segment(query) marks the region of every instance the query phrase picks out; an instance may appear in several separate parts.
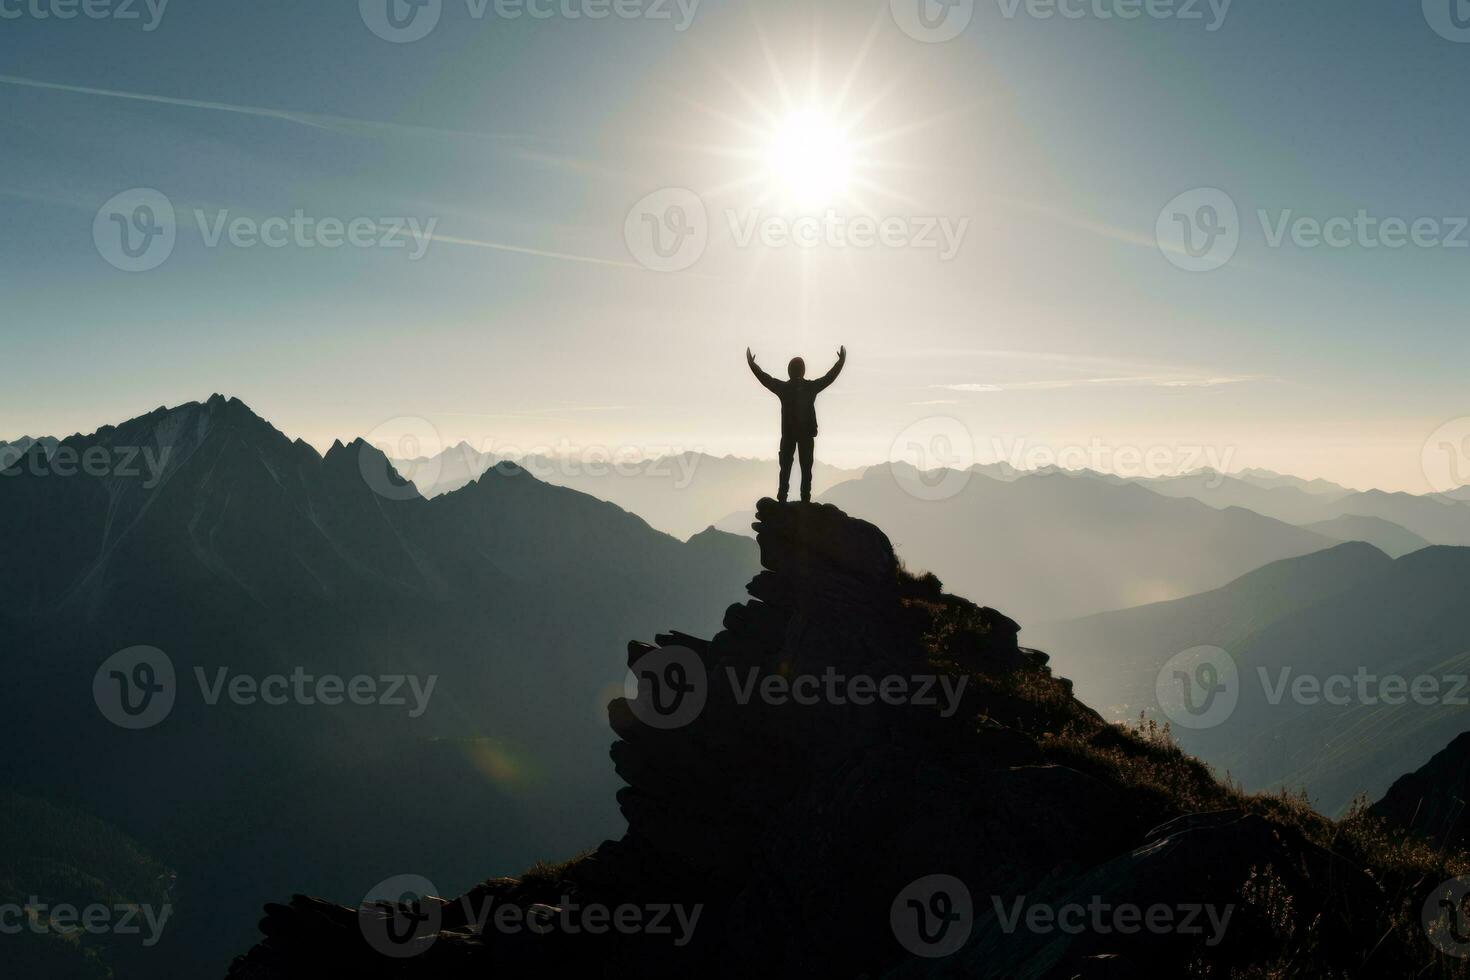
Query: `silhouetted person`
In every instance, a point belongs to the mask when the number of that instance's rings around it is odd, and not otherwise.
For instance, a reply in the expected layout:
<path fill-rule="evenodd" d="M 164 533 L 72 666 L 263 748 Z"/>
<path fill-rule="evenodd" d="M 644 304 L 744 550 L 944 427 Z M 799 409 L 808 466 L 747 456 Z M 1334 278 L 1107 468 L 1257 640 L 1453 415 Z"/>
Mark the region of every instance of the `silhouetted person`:
<path fill-rule="evenodd" d="M 780 381 L 763 371 L 756 363 L 755 355 L 747 348 L 747 359 L 751 370 L 762 385 L 780 398 L 782 429 L 779 457 L 780 475 L 778 498 L 783 503 L 787 501 L 793 458 L 799 453 L 802 472 L 801 501 L 810 503 L 815 438 L 818 433 L 815 405 L 816 396 L 837 379 L 845 364 L 846 352 L 843 346 L 838 353 L 838 360 L 827 374 L 814 381 L 805 380 L 805 361 L 799 357 L 791 359 L 788 368 L 789 380 Z"/>

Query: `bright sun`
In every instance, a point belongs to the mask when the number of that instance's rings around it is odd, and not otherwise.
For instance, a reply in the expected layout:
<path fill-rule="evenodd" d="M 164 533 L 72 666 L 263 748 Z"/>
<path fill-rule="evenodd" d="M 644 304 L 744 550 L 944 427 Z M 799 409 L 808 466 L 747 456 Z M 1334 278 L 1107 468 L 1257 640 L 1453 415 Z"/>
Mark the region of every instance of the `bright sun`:
<path fill-rule="evenodd" d="M 837 202 L 849 192 L 853 176 L 854 153 L 847 129 L 830 114 L 808 109 L 790 111 L 772 131 L 766 152 L 766 166 L 769 175 L 791 204 L 800 209 L 820 208 Z"/>

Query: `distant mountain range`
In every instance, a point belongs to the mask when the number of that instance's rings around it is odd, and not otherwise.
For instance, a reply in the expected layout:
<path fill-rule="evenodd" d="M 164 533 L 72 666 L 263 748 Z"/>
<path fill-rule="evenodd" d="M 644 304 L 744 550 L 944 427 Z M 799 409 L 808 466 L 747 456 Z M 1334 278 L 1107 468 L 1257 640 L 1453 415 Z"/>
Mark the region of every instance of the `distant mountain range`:
<path fill-rule="evenodd" d="M 0 441 L 0 470 L 7 470 L 13 466 L 16 460 L 23 456 L 34 446 L 39 445 L 44 453 L 49 456 L 58 443 L 56 439 L 49 437 L 43 437 L 39 439 L 28 437 L 23 437 L 13 442 L 6 442 Z"/>
<path fill-rule="evenodd" d="M 425 496 L 432 497 L 461 488 L 500 463 L 509 463 L 523 467 L 545 483 L 568 487 L 615 504 L 646 519 L 652 526 L 683 539 L 704 530 L 735 509 L 746 510 L 759 498 L 774 495 L 779 476 L 776 462 L 691 452 L 639 460 L 609 460 L 590 455 L 586 458 L 537 455 L 507 457 L 479 452 L 464 442 L 432 457 L 393 460 L 394 468 L 411 479 Z M 844 469 L 818 463 L 812 477 L 816 494 L 838 483 L 861 475 L 861 469 Z"/>
<path fill-rule="evenodd" d="M 686 453 L 614 464 L 606 459 L 562 459 L 544 455 L 508 457 L 479 452 L 464 442 L 432 457 L 392 460 L 396 469 L 411 479 L 426 497 L 460 489 L 500 462 L 510 462 L 523 467 L 545 482 L 576 489 L 640 515 L 653 526 L 684 539 L 710 526 L 749 537 L 752 500 L 774 493 L 778 470 L 774 461 Z M 1166 497 L 1197 500 L 1219 510 L 1236 507 L 1319 533 L 1332 540 L 1365 540 L 1395 556 L 1432 544 L 1470 545 L 1470 487 L 1447 494 L 1418 495 L 1348 488 L 1319 478 L 1310 480 L 1261 469 L 1246 469 L 1228 475 L 1207 468 L 1176 476 L 1129 478 L 1087 470 L 1065 470 L 1055 467 L 1024 471 L 1003 462 L 971 466 L 970 475 L 1005 483 L 1055 475 L 1084 478 L 1114 485 L 1134 484 Z M 814 494 L 819 498 L 838 484 L 862 478 L 867 468 L 844 469 L 818 463 L 814 476 Z"/>
<path fill-rule="evenodd" d="M 910 568 L 935 572 L 948 586 L 964 594 L 984 596 L 998 608 L 1011 609 L 1022 623 L 1082 615 L 1180 597 L 1219 586 L 1266 563 L 1331 547 L 1338 540 L 1237 508 L 1219 510 L 1192 499 L 1164 497 L 1136 484 L 1059 471 L 996 479 L 971 471 L 959 492 L 943 500 L 925 500 L 909 493 L 917 474 L 898 465 L 868 469 L 862 479 L 839 484 L 820 498 L 886 528 Z M 738 514 L 718 526 L 731 531 L 750 524 L 748 516 Z"/>
<path fill-rule="evenodd" d="M 1156 695 L 1161 672 L 1176 655 L 1203 645 L 1222 648 L 1239 675 L 1239 705 L 1219 724 L 1198 730 L 1174 726 L 1183 746 L 1253 788 L 1306 787 L 1321 810 L 1338 813 L 1360 792 L 1377 798 L 1398 774 L 1421 766 L 1432 752 L 1466 729 L 1470 647 L 1465 638 L 1463 610 L 1470 608 L 1470 548 L 1434 546 L 1394 560 L 1365 544 L 1345 544 L 1327 551 L 1272 564 L 1215 591 L 1175 601 L 1027 629 L 1024 640 L 1050 652 L 1056 665 L 1075 679 L 1079 694 L 1119 721 L 1145 712 L 1164 721 Z"/>
<path fill-rule="evenodd" d="M 1429 546 L 1430 542 L 1400 526 L 1380 518 L 1355 515 L 1346 515 L 1339 517 L 1303 525 L 1304 529 L 1344 542 L 1366 542 L 1394 559 Z"/>
<path fill-rule="evenodd" d="M 1306 481 L 1274 474 L 1263 476 L 1260 470 L 1227 476 L 1210 470 L 1201 470 L 1184 476 L 1129 480 L 1164 496 L 1196 499 L 1219 509 L 1242 507 L 1286 523 L 1308 526 L 1349 517 L 1369 517 L 1394 524 L 1431 544 L 1470 545 L 1470 503 L 1445 494 L 1418 495 L 1371 490 L 1355 491 L 1322 481 Z M 1083 470 L 1076 474 L 1111 482 L 1123 482 L 1119 478 Z"/>
<path fill-rule="evenodd" d="M 0 479 L 0 628 L 7 638 L 0 729 L 11 748 L 0 768 L 5 785 L 37 798 L 68 801 L 138 839 L 179 873 L 178 916 L 185 921 L 205 903 L 241 910 L 232 936 L 210 932 L 218 917 L 169 932 L 179 975 L 219 975 L 263 897 L 291 879 L 350 902 L 393 867 L 435 868 L 452 879 L 473 851 L 476 867 L 516 867 L 545 853 L 590 846 L 619 827 L 600 714 L 626 676 L 615 651 L 620 638 L 670 627 L 709 631 L 722 621 L 727 597 L 758 567 L 754 542 L 710 530 L 683 543 L 602 500 L 541 482 L 515 466 L 500 468 L 457 492 L 426 501 L 370 445 L 336 443 L 326 455 L 283 435 L 238 401 L 216 396 L 45 446 L 29 445 L 16 475 Z M 290 676 L 299 669 L 312 676 L 438 678 L 421 716 L 381 704 L 210 704 L 197 678 Z M 142 644 L 165 652 L 177 675 L 177 704 L 158 727 L 129 732 L 107 722 L 94 699 L 94 674 L 113 653 Z M 93 465 L 62 471 L 71 456 Z"/>

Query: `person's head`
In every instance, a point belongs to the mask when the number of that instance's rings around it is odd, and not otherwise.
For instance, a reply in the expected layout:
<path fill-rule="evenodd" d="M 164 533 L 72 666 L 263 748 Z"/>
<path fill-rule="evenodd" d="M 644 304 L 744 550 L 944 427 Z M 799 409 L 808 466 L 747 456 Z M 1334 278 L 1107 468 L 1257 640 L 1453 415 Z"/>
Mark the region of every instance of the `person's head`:
<path fill-rule="evenodd" d="M 788 369 L 788 375 L 791 380 L 800 380 L 804 378 L 805 372 L 805 363 L 802 357 L 796 357 L 789 362 Z"/>

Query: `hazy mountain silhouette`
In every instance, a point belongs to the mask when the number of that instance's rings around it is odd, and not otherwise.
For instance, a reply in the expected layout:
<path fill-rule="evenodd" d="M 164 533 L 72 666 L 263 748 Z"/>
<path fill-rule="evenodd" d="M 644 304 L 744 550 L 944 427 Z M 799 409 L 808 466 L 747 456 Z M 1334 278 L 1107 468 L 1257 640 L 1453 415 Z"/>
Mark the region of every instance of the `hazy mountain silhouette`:
<path fill-rule="evenodd" d="M 1013 480 L 1025 475 L 1061 474 L 1115 484 L 1133 483 L 1167 497 L 1196 499 L 1218 509 L 1241 507 L 1284 522 L 1306 527 L 1347 519 L 1374 519 L 1398 526 L 1428 544 L 1470 545 L 1470 495 L 1390 493 L 1376 490 L 1355 491 L 1324 480 L 1309 480 L 1258 470 L 1224 475 L 1208 468 L 1177 476 L 1130 479 L 1089 470 L 1064 471 L 1053 467 L 1025 474 L 1002 464 L 974 467 L 974 471 L 1000 479 Z M 1371 525 L 1359 523 L 1352 537 L 1342 538 L 1338 529 L 1328 535 L 1342 540 L 1357 540 Z M 1373 534 L 1397 534 L 1388 528 L 1378 528 Z M 1414 539 L 1400 539 L 1399 547 Z"/>
<path fill-rule="evenodd" d="M 689 452 L 620 464 L 620 472 L 607 459 L 591 458 L 562 459 L 544 455 L 504 457 L 480 453 L 465 443 L 430 458 L 394 461 L 394 467 L 412 479 L 424 495 L 431 497 L 460 488 L 496 464 L 507 461 L 518 464 L 546 483 L 568 487 L 615 504 L 645 519 L 651 526 L 684 539 L 713 525 L 737 509 L 747 512 L 750 501 L 775 491 L 778 469 L 776 461 Z M 813 492 L 820 493 L 839 482 L 861 475 L 860 469 L 843 469 L 818 462 L 813 473 Z"/>
<path fill-rule="evenodd" d="M 1285 487 L 1294 487 L 1309 493 L 1323 495 L 1334 498 L 1343 497 L 1358 491 L 1321 478 L 1313 479 L 1306 479 L 1261 468 L 1246 468 L 1232 474 L 1235 478 L 1264 488 Z"/>
<path fill-rule="evenodd" d="M 1247 638 L 1289 614 L 1383 574 L 1393 561 L 1378 549 L 1364 543 L 1347 543 L 1308 555 L 1271 563 L 1216 590 L 1175 600 L 1089 616 L 1065 622 L 1042 622 L 1027 628 L 1026 640 L 1052 652 L 1056 664 L 1076 681 L 1080 695 L 1114 721 L 1134 719 L 1143 711 L 1156 712 L 1155 682 L 1158 671 L 1173 655 L 1202 644 L 1237 650 Z"/>
<path fill-rule="evenodd" d="M 947 500 L 924 500 L 910 494 L 889 466 L 871 468 L 862 479 L 840 484 L 823 495 L 823 500 L 886 527 L 907 561 L 932 571 L 961 591 L 991 597 L 998 607 L 1016 611 L 1022 621 L 1065 618 L 1189 595 L 1224 584 L 1267 563 L 1332 546 L 1332 539 L 1240 509 L 1218 510 L 1194 500 L 1166 498 L 1137 485 L 1119 484 L 1057 472 L 1002 481 L 972 473 L 962 491 Z"/>
<path fill-rule="evenodd" d="M 1464 610 L 1470 607 L 1470 548 L 1435 546 L 1399 558 L 1381 575 L 1288 616 L 1250 638 L 1235 655 L 1243 673 L 1251 676 L 1238 708 L 1228 723 L 1205 734 L 1199 748 L 1253 786 L 1306 785 L 1325 812 L 1337 812 L 1361 792 L 1377 798 L 1397 775 L 1421 765 L 1432 752 L 1465 729 L 1470 652 L 1464 641 Z M 1258 672 L 1264 666 L 1275 684 L 1284 666 L 1294 674 L 1325 678 L 1365 671 L 1378 677 L 1398 676 L 1410 683 L 1425 677 L 1441 682 L 1437 701 L 1422 705 L 1399 694 L 1405 703 L 1296 704 L 1290 695 L 1275 706 L 1261 696 Z"/>
<path fill-rule="evenodd" d="M 179 872 L 178 923 L 162 949 L 179 976 L 222 972 L 226 949 L 238 947 L 251 907 L 290 880 L 351 900 L 396 864 L 433 867 L 451 879 L 468 848 L 483 866 L 517 867 L 539 854 L 582 846 L 619 827 L 597 713 L 625 670 L 598 652 L 617 637 L 675 620 L 691 631 L 719 624 L 726 596 L 757 564 L 754 543 L 713 531 L 682 543 L 608 503 L 538 481 L 518 468 L 498 469 L 459 491 L 427 502 L 371 446 L 338 443 L 325 456 L 281 434 L 239 402 L 217 396 L 65 440 L 62 445 L 116 459 L 146 449 L 157 473 L 57 476 L 24 474 L 0 482 L 0 623 L 13 651 L 0 711 L 11 752 L 0 767 L 8 785 L 34 796 L 71 801 L 136 837 Z M 287 674 L 299 667 L 309 674 L 438 676 L 437 688 L 420 718 L 386 705 L 207 704 L 194 676 Z M 178 677 L 178 703 L 157 728 L 126 732 L 105 720 L 93 699 L 93 675 L 110 654 L 143 643 L 169 655 Z M 247 919 L 229 922 L 217 914 L 223 907 L 239 908 Z M 466 841 L 467 821 L 494 827 Z"/>
<path fill-rule="evenodd" d="M 52 437 L 35 438 L 31 437 L 23 437 L 13 442 L 0 441 L 0 470 L 8 470 L 16 461 L 30 450 L 32 446 L 39 444 L 47 456 L 54 451 L 58 441 Z M 1 479 L 6 474 L 0 474 Z"/>
<path fill-rule="evenodd" d="M 1400 526 L 1380 518 L 1346 515 L 1341 517 L 1304 525 L 1305 529 L 1342 541 L 1361 541 L 1372 545 L 1394 559 L 1429 546 L 1430 542 Z"/>
<path fill-rule="evenodd" d="M 1300 485 L 1283 481 L 1272 485 L 1263 485 L 1257 482 L 1207 469 L 1185 475 L 1137 480 L 1132 481 L 1164 496 L 1196 499 L 1218 509 L 1241 507 L 1286 523 L 1302 525 L 1328 519 L 1341 513 L 1335 505 L 1350 495 L 1346 490 L 1340 495 L 1328 492 L 1309 492 Z"/>
<path fill-rule="evenodd" d="M 1364 544 L 1346 544 L 1326 552 L 1270 566 L 1213 593 L 1069 623 L 1040 625 L 1028 639 L 1047 646 L 1063 669 L 1076 673 L 1080 692 L 1118 718 L 1145 711 L 1160 718 L 1154 691 L 1160 668 L 1174 655 L 1202 644 L 1224 648 L 1238 667 L 1241 687 L 1238 707 L 1217 727 L 1177 732 L 1182 745 L 1252 788 L 1305 787 L 1324 812 L 1338 812 L 1360 793 L 1377 798 L 1399 774 L 1422 765 L 1429 754 L 1465 728 L 1464 686 L 1454 679 L 1470 674 L 1470 653 L 1464 645 L 1463 610 L 1470 607 L 1470 549 L 1435 546 L 1392 560 Z M 1438 696 L 1420 695 L 1428 704 L 1379 684 L 1384 677 L 1435 678 Z M 1298 695 L 1293 687 L 1303 675 L 1319 685 L 1342 676 L 1330 699 L 1313 687 Z M 1366 697 L 1354 678 L 1361 670 Z"/>
<path fill-rule="evenodd" d="M 1217 508 L 1242 507 L 1287 523 L 1310 527 L 1347 518 L 1380 520 L 1401 528 L 1428 544 L 1470 545 L 1470 504 L 1450 495 L 1393 493 L 1376 490 L 1352 491 L 1324 481 L 1307 481 L 1273 474 L 1269 480 L 1237 474 L 1226 476 L 1208 469 L 1183 476 L 1130 480 L 1164 496 L 1194 498 Z M 1079 474 L 1118 483 L 1117 477 L 1083 471 Z M 1369 526 L 1360 524 L 1352 539 Z M 1323 533 L 1342 539 L 1338 530 Z M 1373 533 L 1396 533 L 1382 527 Z M 1413 539 L 1403 539 L 1399 546 Z"/>
<path fill-rule="evenodd" d="M 757 507 L 763 572 L 747 586 L 753 601 L 730 607 L 724 631 L 708 641 L 680 634 L 628 645 L 629 666 L 643 672 L 651 657 L 676 657 L 701 706 L 673 725 L 652 682 L 608 706 L 627 833 L 565 863 L 538 865 L 520 879 L 489 879 L 453 899 L 433 895 L 354 910 L 301 895 L 266 908 L 262 940 L 231 967 L 231 980 L 304 980 L 329 976 L 427 978 L 540 975 L 626 977 L 943 976 L 1069 978 L 1298 975 L 1388 978 L 1431 965 L 1435 955 L 1419 925 L 1419 910 L 1453 862 L 1427 849 L 1403 847 L 1366 815 L 1330 822 L 1289 798 L 1245 796 L 1152 731 L 1107 725 L 1048 668 L 1046 655 L 1016 645 L 1016 623 L 902 571 L 884 533 L 829 506 L 782 507 L 765 500 Z M 861 704 L 829 697 L 805 704 L 742 698 L 739 689 L 833 674 L 874 678 L 943 677 L 958 694 L 945 708 L 913 700 Z M 1033 908 L 1068 922 L 1075 910 L 1158 907 L 1231 910 L 1228 926 L 1213 931 L 1130 927 L 1037 928 Z M 698 910 L 698 925 L 677 937 L 623 928 L 587 929 L 592 909 L 670 907 Z M 1415 975 L 1450 977 L 1446 966 Z"/>
<path fill-rule="evenodd" d="M 1470 502 L 1458 501 L 1442 495 L 1418 495 L 1371 490 L 1343 498 L 1332 505 L 1339 516 L 1348 514 L 1380 518 L 1398 525 L 1436 545 L 1470 546 Z"/>

